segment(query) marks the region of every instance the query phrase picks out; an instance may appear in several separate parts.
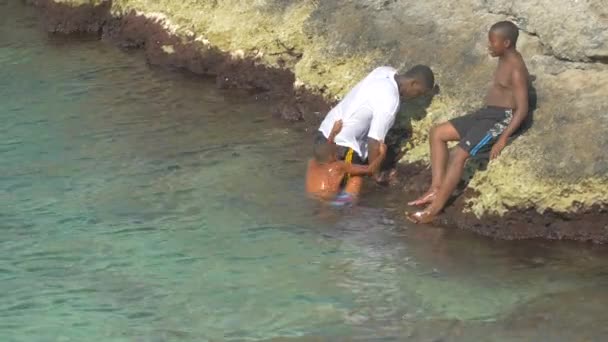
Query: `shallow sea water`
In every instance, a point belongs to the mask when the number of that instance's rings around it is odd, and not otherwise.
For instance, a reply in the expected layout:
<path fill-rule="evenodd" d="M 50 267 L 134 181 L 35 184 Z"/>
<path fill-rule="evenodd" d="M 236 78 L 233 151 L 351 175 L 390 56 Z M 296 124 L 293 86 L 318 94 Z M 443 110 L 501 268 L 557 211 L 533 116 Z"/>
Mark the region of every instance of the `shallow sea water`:
<path fill-rule="evenodd" d="M 16 3 L 0 2 L 0 269 L 0 341 L 155 341 L 261 340 L 285 337 L 426 341 L 450 333 L 439 323 L 435 332 L 411 333 L 434 322 L 456 321 L 497 332 L 496 340 L 501 340 L 502 321 L 527 302 L 551 293 L 564 293 L 606 285 L 605 251 L 600 247 L 563 243 L 499 242 L 441 228 L 408 226 L 402 219 L 403 204 L 397 192 L 368 186 L 362 205 L 346 212 L 323 209 L 304 197 L 303 178 L 310 137 L 297 125 L 287 125 L 272 118 L 270 106 L 247 96 L 217 90 L 210 81 L 148 67 L 140 54 L 123 52 L 103 42 L 67 40 L 42 34 L 33 11 Z M 548 303 L 559 308 L 559 295 Z M 532 328 L 529 336 L 545 336 Z"/>

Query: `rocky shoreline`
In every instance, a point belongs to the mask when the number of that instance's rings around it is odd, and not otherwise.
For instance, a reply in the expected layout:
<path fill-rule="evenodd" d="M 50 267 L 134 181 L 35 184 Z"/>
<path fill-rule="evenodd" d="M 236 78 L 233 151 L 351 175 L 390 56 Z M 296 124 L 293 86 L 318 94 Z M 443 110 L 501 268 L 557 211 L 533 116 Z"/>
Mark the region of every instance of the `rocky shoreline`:
<path fill-rule="evenodd" d="M 608 242 L 608 224 L 607 219 L 608 213 L 605 208 L 599 207 L 575 213 L 566 214 L 549 211 L 541 214 L 534 210 L 530 209 L 524 211 L 514 208 L 503 215 L 485 215 L 479 218 L 464 209 L 468 206 L 467 199 L 476 196 L 475 191 L 470 189 L 462 189 L 462 193 L 453 200 L 434 224 L 444 227 L 452 227 L 467 230 L 488 237 L 507 240 L 536 239 L 559 240 L 570 240 L 603 244 Z M 430 169 L 424 163 L 415 163 L 407 165 L 400 165 L 399 176 L 403 179 L 400 183 L 404 191 L 403 202 L 413 200 L 423 194 L 430 185 L 431 181 Z M 409 208 L 410 211 L 416 208 Z"/>
<path fill-rule="evenodd" d="M 312 90 L 305 87 L 294 87 L 298 83 L 294 72 L 287 67 L 282 67 L 280 57 L 276 67 L 266 65 L 250 55 L 241 54 L 237 51 L 227 52 L 194 35 L 186 36 L 172 34 L 163 23 L 162 18 L 148 15 L 134 11 L 118 16 L 112 15 L 112 1 L 103 1 L 75 6 L 48 0 L 29 0 L 25 2 L 41 9 L 45 29 L 52 34 L 79 35 L 83 34 L 110 41 L 123 49 L 143 49 L 147 60 L 151 64 L 182 70 L 206 77 L 213 77 L 218 87 L 225 89 L 242 89 L 261 100 L 276 103 L 276 115 L 291 121 L 304 121 L 307 127 L 314 127 L 334 102 L 328 98 L 333 95 L 321 89 Z M 601 243 L 608 242 L 608 215 L 605 207 L 600 204 L 567 213 L 545 210 L 541 213 L 533 208 L 522 210 L 515 207 L 509 209 L 504 215 L 492 214 L 475 215 L 468 200 L 476 196 L 476 190 L 468 189 L 452 203 L 438 220 L 439 225 L 470 230 L 485 236 L 509 240 L 537 238 L 552 239 L 563 239 Z M 417 161 L 399 164 L 399 184 L 404 190 L 403 203 L 421 194 L 430 182 L 430 171 L 425 163 Z M 299 52 L 286 46 L 284 53 L 297 60 Z"/>
<path fill-rule="evenodd" d="M 70 6 L 50 0 L 27 0 L 28 4 L 38 7 L 41 11 L 43 24 L 46 31 L 52 34 L 73 35 L 87 35 L 109 41 L 123 49 L 139 49 L 144 51 L 147 62 L 153 65 L 184 71 L 203 77 L 213 77 L 219 89 L 238 89 L 243 90 L 261 100 L 277 103 L 274 113 L 283 119 L 290 121 L 306 121 L 316 125 L 332 103 L 321 95 L 302 88 L 294 90 L 295 76 L 290 70 L 283 68 L 272 68 L 261 64 L 253 58 L 232 54 L 221 50 L 193 37 L 179 37 L 168 32 L 163 25 L 161 18 L 149 17 L 133 11 L 121 17 L 116 17 L 111 14 L 111 1 L 103 1 L 98 5 L 88 4 L 77 6 Z"/>

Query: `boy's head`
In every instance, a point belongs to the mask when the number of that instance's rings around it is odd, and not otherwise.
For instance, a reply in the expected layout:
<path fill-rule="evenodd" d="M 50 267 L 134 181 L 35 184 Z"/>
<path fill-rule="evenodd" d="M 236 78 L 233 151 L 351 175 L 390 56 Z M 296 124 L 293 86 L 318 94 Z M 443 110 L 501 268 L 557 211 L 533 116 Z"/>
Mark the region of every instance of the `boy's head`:
<path fill-rule="evenodd" d="M 313 154 L 315 159 L 318 163 L 328 163 L 333 162 L 337 160 L 337 150 L 335 144 L 325 143 L 320 143 L 318 144 L 314 144 L 313 150 Z"/>
<path fill-rule="evenodd" d="M 516 48 L 516 45 L 519 34 L 519 29 L 515 24 L 509 21 L 501 21 L 494 24 L 490 29 L 488 36 L 488 47 L 490 54 L 494 57 L 500 57 L 507 51 Z"/>
<path fill-rule="evenodd" d="M 395 78 L 399 87 L 399 92 L 401 96 L 407 99 L 413 98 L 424 95 L 432 90 L 435 85 L 434 75 L 430 67 L 423 65 L 417 65 L 409 69 L 405 74 L 397 75 Z"/>

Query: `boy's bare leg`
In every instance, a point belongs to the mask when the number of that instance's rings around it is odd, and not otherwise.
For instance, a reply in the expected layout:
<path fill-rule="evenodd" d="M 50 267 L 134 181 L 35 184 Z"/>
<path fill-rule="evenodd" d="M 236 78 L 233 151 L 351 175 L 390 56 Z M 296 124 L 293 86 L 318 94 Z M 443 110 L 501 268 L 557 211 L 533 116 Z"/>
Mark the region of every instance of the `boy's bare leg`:
<path fill-rule="evenodd" d="M 430 139 L 432 175 L 432 183 L 429 189 L 426 193 L 416 200 L 408 203 L 408 205 L 415 206 L 421 206 L 432 202 L 436 196 L 438 191 L 442 184 L 446 170 L 446 165 L 449 157 L 447 143 L 449 141 L 455 141 L 460 140 L 460 136 L 452 124 L 448 122 L 431 128 Z"/>
<path fill-rule="evenodd" d="M 363 181 L 363 178 L 359 176 L 351 176 L 346 185 L 345 184 L 344 192 L 345 192 L 353 196 L 353 198 L 358 198 L 360 193 Z"/>
<path fill-rule="evenodd" d="M 428 223 L 432 222 L 437 214 L 442 210 L 461 179 L 465 164 L 469 157 L 469 153 L 462 148 L 458 147 L 455 152 L 451 161 L 444 180 L 435 197 L 429 206 L 425 210 L 410 214 L 407 215 L 408 219 L 416 223 Z"/>
<path fill-rule="evenodd" d="M 352 205 L 356 203 L 358 199 L 361 188 L 363 182 L 363 178 L 359 176 L 351 176 L 345 186 L 343 191 L 337 195 L 337 196 L 330 204 L 340 206 L 347 205 Z"/>

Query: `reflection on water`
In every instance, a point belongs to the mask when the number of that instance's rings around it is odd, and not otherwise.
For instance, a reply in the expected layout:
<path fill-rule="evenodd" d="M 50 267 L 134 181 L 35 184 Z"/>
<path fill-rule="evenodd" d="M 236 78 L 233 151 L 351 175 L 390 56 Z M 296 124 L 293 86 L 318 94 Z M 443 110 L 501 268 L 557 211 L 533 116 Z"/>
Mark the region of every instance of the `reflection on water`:
<path fill-rule="evenodd" d="M 555 336 L 534 327 L 563 328 L 570 318 L 592 312 L 592 319 L 561 332 L 600 337 L 599 313 L 606 298 L 599 289 L 605 284 L 604 250 L 566 244 L 530 242 L 504 243 L 439 228 L 409 227 L 399 218 L 402 205 L 398 193 L 368 187 L 363 206 L 344 212 L 331 211 L 305 199 L 302 181 L 310 136 L 272 120 L 267 105 L 216 90 L 207 82 L 148 68 L 139 56 L 122 53 L 100 42 L 71 42 L 47 37 L 39 32 L 28 8 L 0 3 L 0 217 L 0 341 L 86 341 L 95 338 L 105 341 L 183 341 L 294 338 L 311 336 L 368 340 L 378 338 L 424 341 L 445 337 L 465 341 L 490 334 L 497 341 Z M 548 312 L 554 313 L 545 320 L 537 318 Z M 515 336 L 509 325 L 523 335 Z M 580 299 L 583 292 L 593 297 Z"/>

